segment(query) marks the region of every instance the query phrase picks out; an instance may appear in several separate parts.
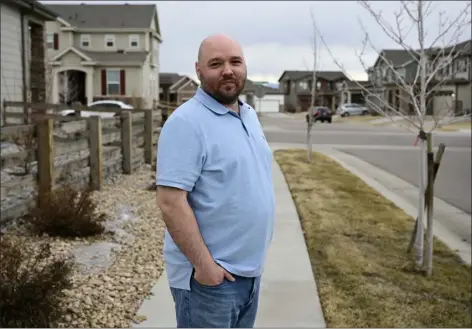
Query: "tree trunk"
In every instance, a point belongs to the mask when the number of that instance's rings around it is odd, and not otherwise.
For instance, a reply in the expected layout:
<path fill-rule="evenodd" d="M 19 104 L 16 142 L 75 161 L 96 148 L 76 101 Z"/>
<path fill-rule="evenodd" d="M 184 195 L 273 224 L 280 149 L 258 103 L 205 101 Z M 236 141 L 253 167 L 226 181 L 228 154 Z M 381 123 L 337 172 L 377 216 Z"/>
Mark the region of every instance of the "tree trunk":
<path fill-rule="evenodd" d="M 428 178 L 427 201 L 427 243 L 425 253 L 425 265 L 426 273 L 429 277 L 432 273 L 433 247 L 433 224 L 434 202 L 434 156 L 432 146 L 432 134 L 428 132 L 427 149 Z"/>
<path fill-rule="evenodd" d="M 419 174 L 420 178 L 419 183 L 419 189 L 418 212 L 418 219 L 417 232 L 415 241 L 416 257 L 416 264 L 421 267 L 423 263 L 424 243 L 424 219 L 425 211 L 424 207 L 425 201 L 426 172 L 426 142 L 422 139 L 420 139 L 421 150 Z"/>
<path fill-rule="evenodd" d="M 445 151 L 445 144 L 441 143 L 439 146 L 436 156 L 436 158 L 434 161 L 434 175 L 433 179 L 432 184 L 434 184 L 442 159 L 442 157 Z M 416 218 L 415 223 L 414 229 L 407 249 L 407 253 L 410 253 L 414 245 L 418 228 L 418 218 Z M 428 203 L 427 193 L 425 193 L 425 208 L 427 207 Z M 430 183 L 429 181 L 428 184 Z"/>

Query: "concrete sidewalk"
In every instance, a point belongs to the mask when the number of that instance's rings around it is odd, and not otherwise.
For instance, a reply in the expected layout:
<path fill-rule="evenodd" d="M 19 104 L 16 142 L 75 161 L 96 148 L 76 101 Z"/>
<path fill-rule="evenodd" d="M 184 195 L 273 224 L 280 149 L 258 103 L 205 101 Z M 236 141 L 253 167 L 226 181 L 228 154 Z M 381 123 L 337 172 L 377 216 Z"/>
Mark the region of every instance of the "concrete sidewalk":
<path fill-rule="evenodd" d="M 274 159 L 273 166 L 273 176 L 275 188 L 276 208 L 275 230 L 262 280 L 258 315 L 256 321 L 255 327 L 301 327 L 322 328 L 326 327 L 310 262 L 301 226 L 294 203 L 284 177 L 278 165 Z M 153 288 L 151 297 L 144 301 L 137 313 L 138 316 L 145 316 L 147 319 L 139 324 L 132 323 L 131 327 L 176 327 L 174 304 L 167 283 L 166 273 L 164 272 Z"/>

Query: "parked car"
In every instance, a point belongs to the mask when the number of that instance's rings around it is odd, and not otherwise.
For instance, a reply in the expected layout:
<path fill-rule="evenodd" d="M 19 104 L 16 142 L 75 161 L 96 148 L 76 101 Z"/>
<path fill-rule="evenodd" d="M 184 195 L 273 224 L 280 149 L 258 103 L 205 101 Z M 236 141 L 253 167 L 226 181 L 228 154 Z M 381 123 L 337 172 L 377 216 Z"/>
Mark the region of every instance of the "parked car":
<path fill-rule="evenodd" d="M 93 109 L 95 107 L 100 108 L 123 109 L 128 109 L 132 110 L 134 107 L 121 101 L 111 100 L 99 100 L 101 101 L 96 101 L 88 104 L 88 107 Z M 85 111 L 81 111 L 81 117 L 88 117 L 97 115 L 103 118 L 110 118 L 115 116 L 117 114 L 114 112 L 103 112 Z M 66 116 L 75 116 L 75 110 L 71 109 L 67 109 L 59 112 L 59 115 Z"/>
<path fill-rule="evenodd" d="M 336 114 L 341 115 L 339 116 L 345 117 L 353 115 L 365 115 L 369 114 L 369 112 L 368 108 L 359 104 L 353 103 L 348 103 L 342 105 L 337 109 Z"/>
<path fill-rule="evenodd" d="M 313 122 L 321 121 L 322 123 L 325 122 L 332 123 L 332 114 L 331 110 L 327 107 L 321 106 L 317 106 L 319 107 L 315 107 L 312 113 L 314 114 Z M 306 118 L 307 123 L 310 115 L 308 114 L 307 113 Z"/>

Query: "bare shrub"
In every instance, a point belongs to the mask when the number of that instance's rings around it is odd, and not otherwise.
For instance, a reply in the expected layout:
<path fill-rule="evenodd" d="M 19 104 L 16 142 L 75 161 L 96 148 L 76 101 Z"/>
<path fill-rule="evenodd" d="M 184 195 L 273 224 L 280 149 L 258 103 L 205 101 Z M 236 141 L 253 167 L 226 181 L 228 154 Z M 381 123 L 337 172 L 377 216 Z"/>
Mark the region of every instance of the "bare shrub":
<path fill-rule="evenodd" d="M 21 239 L 10 237 L 0 237 L 0 327 L 15 327 L 19 328 L 32 327 L 55 327 L 57 322 L 62 315 L 60 304 L 63 289 L 71 288 L 71 275 L 73 268 L 73 263 L 66 259 L 56 259 L 51 257 L 50 244 L 44 243 L 34 252 L 25 252 L 25 243 Z"/>
<path fill-rule="evenodd" d="M 106 219 L 105 215 L 96 211 L 97 205 L 92 198 L 93 189 L 87 188 L 80 191 L 73 188 L 68 185 L 64 185 L 44 196 L 43 202 L 32 208 L 29 217 L 29 221 L 32 226 L 33 231 L 38 234 L 46 234 L 50 236 L 57 236 L 69 238 L 74 237 L 84 237 L 102 234 L 105 229 L 102 222 Z"/>

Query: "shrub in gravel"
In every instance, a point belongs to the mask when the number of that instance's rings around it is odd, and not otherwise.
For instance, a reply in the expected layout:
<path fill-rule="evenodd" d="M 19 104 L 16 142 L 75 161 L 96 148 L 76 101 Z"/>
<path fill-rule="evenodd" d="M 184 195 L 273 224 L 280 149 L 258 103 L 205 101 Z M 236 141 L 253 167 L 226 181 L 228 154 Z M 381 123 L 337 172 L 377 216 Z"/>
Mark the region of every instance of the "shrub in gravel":
<path fill-rule="evenodd" d="M 89 187 L 82 190 L 77 190 L 67 185 L 64 185 L 45 195 L 44 202 L 40 205 L 35 205 L 28 216 L 29 220 L 34 232 L 40 235 L 45 234 L 52 236 L 57 236 L 66 238 L 81 237 L 85 237 L 102 234 L 105 230 L 103 223 L 106 218 L 105 214 L 101 214 L 96 211 L 97 205 L 92 196 L 92 191 Z"/>
<path fill-rule="evenodd" d="M 71 288 L 71 278 L 73 263 L 66 259 L 55 259 L 51 257 L 50 247 L 48 243 L 43 243 L 38 249 L 27 251 L 24 243 L 19 239 L 2 236 L 0 242 L 0 327 L 26 328 L 31 327 L 56 327 L 56 323 L 62 316 L 60 301 L 62 297 L 62 290 Z"/>

